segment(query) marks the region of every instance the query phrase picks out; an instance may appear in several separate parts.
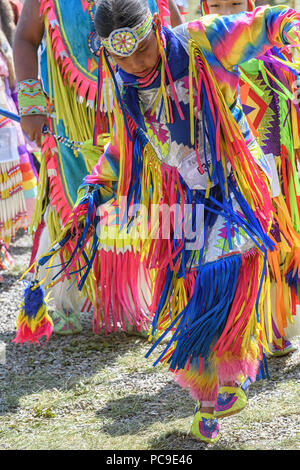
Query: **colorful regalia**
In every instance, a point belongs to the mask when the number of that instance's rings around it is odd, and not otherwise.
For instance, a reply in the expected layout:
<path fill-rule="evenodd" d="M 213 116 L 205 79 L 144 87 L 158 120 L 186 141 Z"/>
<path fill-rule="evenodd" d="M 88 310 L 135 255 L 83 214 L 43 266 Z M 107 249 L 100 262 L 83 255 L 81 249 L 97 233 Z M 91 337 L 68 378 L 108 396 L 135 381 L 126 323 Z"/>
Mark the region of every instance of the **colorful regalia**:
<path fill-rule="evenodd" d="M 275 341 L 284 336 L 288 324 L 294 322 L 293 317 L 296 313 L 296 306 L 299 302 L 300 284 L 297 275 L 299 271 L 300 227 L 300 186 L 296 163 L 296 151 L 300 144 L 300 110 L 296 90 L 296 79 L 297 73 L 293 69 L 293 63 L 289 67 L 282 62 L 287 58 L 289 63 L 292 55 L 273 47 L 262 60 L 254 59 L 240 66 L 242 70 L 240 88 L 240 95 L 246 117 L 256 139 L 266 156 L 272 160 L 276 166 L 279 177 L 274 189 L 272 200 L 276 211 L 277 222 L 281 229 L 281 235 L 278 231 L 276 241 L 280 249 L 268 254 L 268 260 L 272 277 L 276 284 L 274 287 L 272 311 L 273 311 L 272 328 Z"/>
<path fill-rule="evenodd" d="M 30 222 L 32 216 L 37 187 L 37 176 L 35 170 L 32 156 L 28 150 L 28 146 L 19 124 L 4 116 L 0 115 L 0 139 L 1 143 L 0 154 L 0 238 L 3 248 L 3 242 L 8 245 L 15 236 L 19 228 L 27 228 Z M 3 32 L 0 30 L 0 107 L 9 112 L 16 114 L 17 112 L 15 91 L 16 85 L 14 78 L 12 55 L 12 50 Z"/>
<path fill-rule="evenodd" d="M 56 238 L 69 217 L 76 198 L 77 190 L 82 180 L 95 163 L 95 155 L 101 148 L 83 153 L 66 144 L 69 141 L 83 143 L 92 139 L 94 124 L 94 107 L 97 90 L 97 70 L 98 66 L 97 45 L 93 31 L 93 13 L 95 9 L 95 1 L 40 0 L 40 13 L 44 20 L 45 35 L 39 51 L 41 85 L 47 98 L 48 108 L 48 126 L 52 134 L 45 135 L 42 144 L 38 191 L 31 227 L 34 239 L 30 265 Z M 74 311 L 76 316 L 73 320 L 72 327 L 76 329 L 77 322 L 84 300 L 79 299 L 77 291 L 71 287 L 67 279 L 64 284 L 53 290 L 52 294 L 56 309 L 59 313 L 59 328 L 66 328 L 65 316 Z M 58 256 L 56 264 L 62 262 Z M 43 277 L 46 272 L 40 272 Z"/>
<path fill-rule="evenodd" d="M 113 125 L 112 116 L 107 116 L 107 106 L 104 101 L 111 100 L 109 89 L 101 108 L 101 115 L 99 131 L 101 135 L 101 144 L 94 146 L 92 141 L 95 124 L 95 106 L 98 83 L 98 66 L 99 42 L 94 27 L 95 0 L 71 2 L 66 0 L 40 0 L 40 11 L 44 19 L 45 31 L 45 38 L 41 46 L 40 63 L 42 85 L 48 100 L 49 112 L 49 128 L 54 135 L 46 135 L 43 141 L 41 166 L 39 177 L 39 188 L 35 206 L 35 214 L 31 227 L 35 234 L 31 263 L 38 258 L 59 235 L 69 218 L 76 200 L 78 187 L 97 161 L 103 150 L 103 144 L 108 127 Z M 82 308 L 86 310 L 91 308 L 91 303 L 87 300 L 78 299 L 77 289 L 71 288 L 68 281 L 52 290 L 56 308 L 62 318 L 65 310 L 79 312 Z M 152 12 L 159 11 L 164 18 L 168 13 L 166 1 L 151 0 L 150 7 Z M 84 152 L 76 151 L 65 143 L 69 140 L 84 144 Z M 94 289 L 93 280 L 89 286 Z M 62 262 L 58 257 L 56 264 Z"/>
<path fill-rule="evenodd" d="M 275 47 L 265 53 L 261 59 L 253 58 L 247 62 L 240 65 L 241 73 L 239 95 L 246 118 L 253 135 L 263 151 L 271 165 L 275 176 L 272 191 L 272 200 L 276 214 L 276 224 L 273 228 L 273 233 L 278 224 L 281 230 L 276 230 L 276 238 L 277 250 L 268 253 L 268 260 L 272 283 L 271 288 L 272 323 L 268 326 L 271 349 L 279 347 L 285 342 L 284 336 L 295 336 L 299 334 L 299 327 L 295 321 L 296 307 L 299 303 L 300 286 L 297 274 L 299 267 L 299 193 L 300 187 L 296 161 L 296 153 L 299 148 L 299 101 L 296 80 L 297 74 L 296 65 L 292 63 L 292 54 L 297 57 L 300 48 L 294 48 L 290 51 L 284 46 L 279 49 Z M 202 15 L 210 14 L 206 0 L 201 0 Z M 253 11 L 255 7 L 254 1 L 248 0 L 248 11 Z"/>
<path fill-rule="evenodd" d="M 161 361 L 169 366 L 182 386 L 189 388 L 195 399 L 210 401 L 216 398 L 219 381 L 235 380 L 240 373 L 255 379 L 262 345 L 267 346 L 265 323 L 269 321 L 270 310 L 263 308 L 264 300 L 268 302 L 269 278 L 267 254 L 276 244 L 271 229 L 275 221 L 269 186 L 274 178 L 263 153 L 252 136 L 237 98 L 239 78 L 238 64 L 264 52 L 274 45 L 294 42 L 287 33 L 299 27 L 299 15 L 294 10 L 282 7 L 264 7 L 252 13 L 222 18 L 213 15 L 171 30 L 165 28 L 156 30 L 161 59 L 149 77 L 142 80 L 119 69 L 115 75 L 104 49 L 101 54 L 100 67 L 110 73 L 114 86 L 114 131 L 111 142 L 79 190 L 77 202 L 68 223 L 53 249 L 42 258 L 41 263 L 49 261 L 59 250 L 64 259 L 60 274 L 53 282 L 61 281 L 73 272 L 80 290 L 87 293 L 90 279 L 101 288 L 95 294 L 95 326 L 110 331 L 111 324 L 131 317 L 143 321 L 145 313 L 152 316 L 151 336 L 158 337 L 147 357 L 169 332 L 172 337 L 155 363 Z M 70 245 L 70 233 L 75 237 Z M 100 83 L 100 92 L 105 90 Z"/>

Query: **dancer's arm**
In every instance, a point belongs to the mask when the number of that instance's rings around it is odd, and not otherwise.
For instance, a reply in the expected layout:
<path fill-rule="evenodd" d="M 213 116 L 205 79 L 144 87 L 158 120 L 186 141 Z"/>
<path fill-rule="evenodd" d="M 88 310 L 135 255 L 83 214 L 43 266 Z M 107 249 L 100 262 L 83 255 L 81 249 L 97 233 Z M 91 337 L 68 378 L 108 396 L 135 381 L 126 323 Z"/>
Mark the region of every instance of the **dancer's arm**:
<path fill-rule="evenodd" d="M 257 7 L 253 12 L 245 12 L 235 15 L 226 16 L 210 15 L 189 25 L 189 31 L 191 38 L 200 43 L 201 47 L 206 47 L 205 42 L 211 48 L 213 53 L 225 68 L 229 70 L 238 65 L 262 54 L 267 50 L 275 46 L 280 47 L 290 45 L 300 45 L 300 13 L 290 8 L 282 6 L 270 7 Z M 203 32 L 205 32 L 205 38 L 203 39 Z"/>
<path fill-rule="evenodd" d="M 172 28 L 184 23 L 182 16 L 176 3 L 175 0 L 168 0 L 168 5 L 170 13 L 170 20 Z"/>
<path fill-rule="evenodd" d="M 38 79 L 38 49 L 43 37 L 44 31 L 44 24 L 43 19 L 40 15 L 40 4 L 38 0 L 26 0 L 24 4 L 20 18 L 16 29 L 13 48 L 14 62 L 17 81 L 32 79 Z M 48 125 L 47 117 L 43 115 L 29 115 L 21 118 L 21 125 L 24 132 L 28 135 L 31 140 L 35 140 L 38 146 L 41 146 L 42 129 L 44 125 Z"/>
<path fill-rule="evenodd" d="M 103 204 L 115 196 L 117 188 L 119 176 L 120 156 L 119 148 L 117 143 L 114 144 L 110 143 L 104 153 L 100 157 L 97 163 L 93 169 L 92 174 L 85 177 L 83 185 L 82 184 L 78 193 L 79 199 L 82 194 L 82 190 L 86 191 L 87 187 L 90 191 L 96 188 L 100 193 L 100 203 Z"/>

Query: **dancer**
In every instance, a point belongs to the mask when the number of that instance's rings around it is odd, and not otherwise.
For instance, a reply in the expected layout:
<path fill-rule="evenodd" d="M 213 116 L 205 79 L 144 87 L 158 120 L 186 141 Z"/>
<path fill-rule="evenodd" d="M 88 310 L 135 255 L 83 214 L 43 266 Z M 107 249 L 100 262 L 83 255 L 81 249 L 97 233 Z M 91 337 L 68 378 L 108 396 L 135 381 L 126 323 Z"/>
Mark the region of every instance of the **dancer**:
<path fill-rule="evenodd" d="M 7 250 L 11 241 L 15 236 L 19 228 L 25 229 L 29 226 L 32 215 L 37 186 L 37 176 L 35 172 L 32 155 L 28 151 L 28 147 L 19 124 L 0 114 L 0 134 L 1 138 L 0 173 L 0 241 L 1 248 L 0 269 L 5 269 L 13 265 L 13 261 Z M 16 114 L 17 110 L 16 103 L 16 81 L 11 47 L 14 35 L 15 27 L 13 11 L 10 3 L 0 1 L 0 17 L 1 21 L 0 38 L 0 106 L 3 110 Z"/>
<path fill-rule="evenodd" d="M 260 148 L 252 137 L 236 98 L 239 79 L 237 65 L 277 44 L 299 44 L 299 13 L 284 7 L 266 7 L 247 14 L 221 18 L 214 16 L 169 30 L 162 27 L 149 11 L 146 2 L 134 0 L 102 0 L 97 7 L 95 26 L 103 46 L 100 65 L 110 74 L 114 85 L 115 129 L 112 141 L 78 192 L 78 199 L 70 219 L 52 252 L 46 254 L 42 261 L 50 261 L 59 249 L 64 258 L 61 281 L 72 272 L 76 274 L 80 290 L 88 285 L 92 264 L 100 247 L 101 264 L 97 278 L 100 284 L 101 304 L 109 305 L 116 283 L 126 309 L 140 308 L 142 291 L 138 285 L 142 273 L 150 272 L 153 285 L 152 310 L 154 314 L 150 333 L 161 335 L 148 353 L 147 358 L 167 334 L 172 332 L 172 337 L 157 360 L 169 365 L 180 385 L 187 388 L 199 403 L 191 429 L 192 436 L 207 442 L 216 442 L 219 437 L 219 425 L 214 413 L 220 383 L 234 382 L 242 373 L 254 380 L 261 355 L 260 343 L 266 344 L 263 302 L 268 293 L 269 279 L 266 264 L 267 251 L 274 249 L 275 241 L 269 231 L 273 221 L 273 210 L 268 181 L 273 179 L 269 167 Z M 16 341 L 26 341 L 26 334 L 31 341 L 34 337 L 24 309 L 19 318 Z M 47 316 L 33 319 L 38 332 L 47 328 Z M 161 224 L 157 211 L 172 210 L 171 220 Z M 114 279 L 109 276 L 109 267 L 118 265 Z M 111 59 L 118 65 L 117 72 L 112 68 Z M 94 322 L 103 321 L 100 311 Z M 70 238 L 74 232 L 75 250 Z"/>
<path fill-rule="evenodd" d="M 92 138 L 94 107 L 97 78 L 97 56 L 92 54 L 89 45 L 96 53 L 94 38 L 87 37 L 92 29 L 94 2 L 80 2 L 25 0 L 17 28 L 14 43 L 14 59 L 18 83 L 21 123 L 23 129 L 31 139 L 35 141 L 42 151 L 41 165 L 39 175 L 39 184 L 31 230 L 34 234 L 32 261 L 55 239 L 68 217 L 76 198 L 77 189 L 81 180 L 89 172 L 89 161 L 80 154 L 75 155 L 73 150 L 50 135 L 46 135 L 42 141 L 42 130 L 45 125 L 55 134 L 78 141 L 84 141 Z M 73 334 L 81 331 L 80 314 L 82 303 L 77 294 L 76 289 L 70 288 L 67 280 L 62 287 L 53 291 L 55 307 L 53 318 L 55 325 L 55 332 L 59 334 Z M 68 21 L 71 14 L 75 18 L 72 24 Z M 75 22 L 80 22 L 81 35 L 77 34 L 79 25 Z M 50 71 L 52 79 L 48 80 Z"/>
<path fill-rule="evenodd" d="M 274 47 L 265 54 L 264 60 L 254 58 L 247 62 L 240 65 L 241 77 L 239 94 L 248 123 L 258 143 L 267 157 L 271 160 L 279 175 L 276 188 L 272 191 L 272 201 L 283 233 L 277 235 L 277 242 L 280 249 L 268 254 L 269 267 L 272 275 L 272 325 L 269 325 L 270 353 L 276 356 L 283 356 L 296 349 L 287 338 L 285 334 L 285 329 L 295 322 L 296 308 L 299 304 L 297 280 L 293 279 L 286 279 L 285 274 L 289 265 L 294 265 L 299 258 L 300 240 L 300 187 L 296 164 L 296 153 L 300 145 L 299 137 L 300 121 L 299 102 L 295 99 L 297 95 L 296 80 L 297 72 L 280 61 L 284 58 L 291 62 L 293 56 L 285 49 L 280 50 Z M 246 10 L 252 12 L 256 4 L 251 0 L 244 0 L 233 5 L 230 1 L 222 1 L 204 0 L 201 4 L 203 14 L 209 13 L 225 15 L 236 13 Z"/>

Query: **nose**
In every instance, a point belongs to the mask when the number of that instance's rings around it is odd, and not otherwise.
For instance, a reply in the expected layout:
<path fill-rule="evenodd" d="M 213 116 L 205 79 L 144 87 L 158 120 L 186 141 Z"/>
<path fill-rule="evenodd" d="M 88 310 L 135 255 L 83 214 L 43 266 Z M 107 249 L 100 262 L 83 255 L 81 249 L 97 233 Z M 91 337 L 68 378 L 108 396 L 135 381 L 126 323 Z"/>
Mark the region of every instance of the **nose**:
<path fill-rule="evenodd" d="M 132 74 L 139 73 L 145 70 L 146 67 L 145 67 L 143 59 L 140 55 L 132 54 L 133 55 L 128 58 L 127 62 L 128 68 L 129 66 L 132 72 Z"/>
<path fill-rule="evenodd" d="M 222 4 L 224 5 L 221 5 L 219 14 L 222 16 L 230 15 L 231 13 L 230 7 L 227 7 L 229 6 Z"/>

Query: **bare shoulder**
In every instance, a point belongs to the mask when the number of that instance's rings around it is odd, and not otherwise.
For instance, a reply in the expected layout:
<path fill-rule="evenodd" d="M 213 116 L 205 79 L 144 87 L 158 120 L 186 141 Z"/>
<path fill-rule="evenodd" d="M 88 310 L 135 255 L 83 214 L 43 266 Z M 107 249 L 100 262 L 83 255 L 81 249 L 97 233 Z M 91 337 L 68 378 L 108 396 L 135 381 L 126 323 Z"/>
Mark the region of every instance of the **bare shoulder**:
<path fill-rule="evenodd" d="M 16 35 L 16 39 L 20 39 L 29 40 L 36 43 L 40 42 L 43 36 L 44 30 L 44 22 L 43 18 L 40 14 L 40 0 L 25 0 L 20 18 L 17 26 Z"/>

